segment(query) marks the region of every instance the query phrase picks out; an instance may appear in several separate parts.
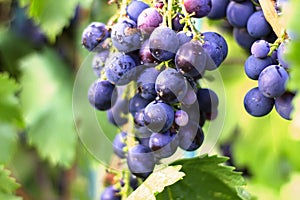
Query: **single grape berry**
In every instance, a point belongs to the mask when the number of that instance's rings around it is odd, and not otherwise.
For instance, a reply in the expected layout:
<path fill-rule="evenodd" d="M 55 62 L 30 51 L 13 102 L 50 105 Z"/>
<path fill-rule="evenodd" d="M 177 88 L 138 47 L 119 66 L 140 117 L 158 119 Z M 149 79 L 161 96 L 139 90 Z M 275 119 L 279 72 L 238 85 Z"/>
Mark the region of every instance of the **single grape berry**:
<path fill-rule="evenodd" d="M 258 117 L 264 116 L 271 112 L 272 109 L 274 105 L 274 100 L 275 99 L 266 97 L 259 91 L 258 87 L 256 87 L 247 92 L 244 99 L 244 106 L 246 110 L 249 114 L 253 116 Z"/>
<path fill-rule="evenodd" d="M 256 40 L 256 38 L 252 37 L 247 31 L 247 29 L 243 28 L 234 28 L 233 33 L 233 35 L 235 40 L 238 44 L 240 46 L 245 49 L 250 51 L 252 45 Z"/>
<path fill-rule="evenodd" d="M 106 28 L 105 24 L 104 24 L 100 22 L 93 22 L 87 26 L 84 30 L 82 34 L 82 43 L 85 48 L 89 51 L 101 51 L 109 48 L 109 45 L 104 42 L 110 35 L 108 30 Z"/>
<path fill-rule="evenodd" d="M 258 86 L 260 91 L 264 96 L 269 97 L 278 97 L 282 95 L 285 92 L 286 88 L 286 84 L 289 78 L 288 74 L 284 68 L 277 65 L 271 65 L 264 69 L 261 73 L 258 80 Z"/>
<path fill-rule="evenodd" d="M 277 56 L 278 60 L 282 67 L 285 67 L 283 68 L 287 69 L 289 68 L 289 64 L 286 59 L 285 56 L 287 49 L 286 47 L 287 43 L 288 42 L 282 42 L 279 46 L 277 50 Z"/>
<path fill-rule="evenodd" d="M 129 104 L 129 112 L 133 115 L 131 116 L 135 116 L 136 112 L 137 112 L 142 109 L 146 107 L 152 100 L 145 99 L 138 93 L 136 94 L 130 99 Z"/>
<path fill-rule="evenodd" d="M 203 32 L 202 35 L 203 36 L 203 40 L 211 43 L 216 43 L 221 50 L 222 51 L 223 59 L 224 61 L 227 56 L 228 52 L 228 46 L 226 41 L 223 36 L 222 37 L 219 33 L 215 32 Z"/>
<path fill-rule="evenodd" d="M 209 19 L 218 20 L 216 19 L 221 19 L 226 17 L 226 10 L 228 5 L 230 1 L 228 0 L 211 0 L 211 4 L 212 4 L 211 10 L 207 16 Z"/>
<path fill-rule="evenodd" d="M 127 14 L 129 17 L 131 19 L 136 22 L 137 22 L 138 17 L 141 13 L 144 10 L 150 7 L 148 6 L 150 5 L 148 5 L 142 1 L 134 0 L 127 6 L 126 10 Z"/>
<path fill-rule="evenodd" d="M 175 113 L 175 123 L 179 126 L 185 126 L 187 125 L 189 121 L 189 117 L 187 113 L 183 110 L 177 110 Z"/>
<path fill-rule="evenodd" d="M 258 38 L 266 36 L 270 33 L 272 29 L 268 22 L 266 20 L 264 16 L 263 11 L 257 11 L 251 15 L 248 20 L 247 25 L 247 30 L 250 36 L 251 35 L 253 37 Z"/>
<path fill-rule="evenodd" d="M 145 124 L 150 130 L 154 132 L 161 133 L 166 131 L 172 126 L 174 119 L 174 113 L 173 108 L 169 105 L 165 103 L 158 101 L 153 101 L 145 107 L 144 114 L 144 120 Z"/>
<path fill-rule="evenodd" d="M 173 19 L 172 20 L 172 29 L 175 31 L 182 31 L 184 27 L 185 24 L 184 23 L 180 23 L 180 20 L 184 18 L 184 15 L 180 13 L 177 13 Z"/>
<path fill-rule="evenodd" d="M 224 58 L 222 50 L 218 45 L 214 42 L 205 41 L 202 45 L 203 48 L 206 52 L 208 54 L 206 66 L 206 70 L 214 70 L 219 67 L 224 60 Z"/>
<path fill-rule="evenodd" d="M 128 55 L 118 52 L 109 56 L 109 57 L 105 65 L 107 79 L 111 82 L 117 85 L 124 85 L 130 82 L 133 78 L 135 76 L 136 70 L 135 71 L 136 64 L 132 57 Z"/>
<path fill-rule="evenodd" d="M 127 163 L 128 167 L 132 174 L 134 174 L 136 176 L 144 179 L 148 177 L 152 172 L 154 168 L 155 164 L 155 162 L 153 154 L 149 148 L 150 147 L 147 147 L 139 144 L 129 149 L 127 159 Z"/>
<path fill-rule="evenodd" d="M 117 99 L 117 90 L 115 90 L 115 85 L 111 83 L 108 81 L 103 81 L 97 80 L 91 85 L 88 91 L 88 98 L 91 105 L 97 109 L 103 111 L 110 109 L 115 103 Z"/>
<path fill-rule="evenodd" d="M 246 74 L 249 78 L 254 80 L 258 80 L 258 78 L 261 72 L 267 67 L 273 64 L 275 64 L 273 59 L 270 57 L 262 58 L 258 58 L 253 55 L 252 55 L 248 57 L 244 65 L 244 69 Z"/>
<path fill-rule="evenodd" d="M 174 57 L 179 47 L 179 41 L 177 37 L 175 32 L 171 29 L 162 25 L 154 30 L 150 36 L 149 41 L 149 47 L 153 57 L 161 61 L 165 61 L 170 59 Z"/>
<path fill-rule="evenodd" d="M 203 144 L 204 138 L 204 134 L 202 128 L 196 123 L 192 122 L 187 125 L 182 127 L 181 126 L 178 133 L 179 139 L 179 147 L 184 150 L 189 151 L 194 151 L 198 149 Z"/>
<path fill-rule="evenodd" d="M 253 55 L 257 58 L 263 58 L 267 57 L 269 52 L 270 52 L 270 46 L 268 42 L 264 40 L 258 40 L 254 42 L 251 47 L 251 51 L 252 55 Z"/>
<path fill-rule="evenodd" d="M 186 94 L 188 88 L 187 87 L 187 82 L 184 76 L 175 69 L 172 68 L 168 68 L 164 70 L 157 76 L 155 84 L 155 89 L 159 97 L 163 100 L 169 103 L 171 103 L 182 100 Z"/>
<path fill-rule="evenodd" d="M 194 35 L 190 32 L 187 32 L 181 31 L 176 34 L 179 41 L 179 47 L 188 42 L 192 40 L 193 36 Z"/>
<path fill-rule="evenodd" d="M 128 122 L 128 120 L 125 116 L 129 111 L 129 103 L 127 99 L 118 99 L 115 104 L 111 109 L 107 111 L 107 117 L 109 122 L 114 125 L 118 127 L 120 127 Z"/>
<path fill-rule="evenodd" d="M 242 28 L 246 27 L 248 19 L 253 14 L 254 10 L 254 6 L 251 1 L 247 1 L 238 3 L 233 1 L 231 1 L 228 6 L 227 8 L 226 15 L 229 23 L 234 27 L 238 28 Z"/>
<path fill-rule="evenodd" d="M 140 30 L 144 33 L 150 35 L 156 27 L 157 27 L 162 23 L 163 19 L 160 13 L 154 8 L 148 8 L 144 10 L 143 10 L 139 16 L 137 20 L 137 25 Z"/>
<path fill-rule="evenodd" d="M 217 109 L 219 102 L 217 94 L 213 91 L 207 88 L 202 88 L 197 91 L 197 98 L 200 110 L 201 110 L 207 113 L 211 113 Z"/>
<path fill-rule="evenodd" d="M 146 40 L 145 40 L 141 46 L 140 50 L 139 51 L 140 61 L 141 59 L 141 64 L 145 64 L 146 65 L 150 63 L 158 63 L 158 61 L 152 54 L 150 50 L 149 43 L 149 39 L 148 39 Z"/>
<path fill-rule="evenodd" d="M 191 16 L 193 17 L 198 18 L 201 18 L 208 15 L 208 14 L 211 10 L 212 5 L 211 0 L 184 0 L 184 6 L 187 12 L 190 14 L 194 13 L 195 14 Z"/>
<path fill-rule="evenodd" d="M 290 120 L 292 119 L 291 116 L 292 118 L 291 114 L 294 108 L 292 101 L 295 96 L 295 94 L 291 92 L 285 92 L 284 94 L 279 97 L 278 96 L 275 100 L 275 107 L 278 114 L 285 119 Z"/>
<path fill-rule="evenodd" d="M 152 67 L 144 70 L 140 75 L 137 81 L 137 84 L 138 90 L 141 96 L 146 99 L 153 100 L 154 100 L 157 95 L 155 88 L 155 83 L 158 76 L 160 72 L 156 69 L 156 68 Z"/>

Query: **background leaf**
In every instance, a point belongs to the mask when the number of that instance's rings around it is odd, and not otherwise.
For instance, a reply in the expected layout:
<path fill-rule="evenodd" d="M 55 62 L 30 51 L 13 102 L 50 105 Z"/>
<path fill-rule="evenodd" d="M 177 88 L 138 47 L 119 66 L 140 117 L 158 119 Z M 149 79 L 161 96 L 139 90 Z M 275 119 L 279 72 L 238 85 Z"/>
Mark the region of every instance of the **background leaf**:
<path fill-rule="evenodd" d="M 19 186 L 19 185 L 14 178 L 10 177 L 10 171 L 6 170 L 3 165 L 0 165 L 0 195 L 5 195 L 13 194 L 15 191 Z"/>
<path fill-rule="evenodd" d="M 73 121 L 72 108 L 72 80 L 71 75 L 64 64 L 54 52 L 50 50 L 44 50 L 43 52 L 38 54 L 36 53 L 24 58 L 21 63 L 21 67 L 23 71 L 23 75 L 21 79 L 22 87 L 21 99 L 24 110 L 25 119 L 28 125 L 28 139 L 30 144 L 36 147 L 41 157 L 49 160 L 54 164 L 60 164 L 67 167 L 70 166 L 74 158 L 75 154 L 76 139 L 77 139 Z M 39 98 L 31 98 L 34 96 Z"/>
<path fill-rule="evenodd" d="M 242 199 L 238 195 L 236 188 L 238 186 L 243 186 L 245 183 L 240 173 L 232 171 L 235 168 L 222 165 L 228 158 L 222 157 L 213 156 L 203 155 L 205 156 L 198 157 L 191 159 L 185 159 L 176 161 L 171 165 L 182 165 L 182 170 L 186 175 L 183 180 L 172 185 L 168 187 L 161 193 L 157 195 L 157 200 L 172 199 L 204 199 L 217 200 L 230 199 Z"/>
<path fill-rule="evenodd" d="M 28 13 L 31 18 L 33 18 L 36 23 L 41 26 L 42 31 L 49 37 L 50 41 L 54 42 L 57 35 L 61 33 L 62 29 L 69 24 L 71 17 L 73 17 L 75 8 L 78 4 L 80 0 L 70 0 L 62 1 L 56 2 L 58 1 L 40 0 L 21 0 L 20 2 L 21 6 L 28 6 Z"/>

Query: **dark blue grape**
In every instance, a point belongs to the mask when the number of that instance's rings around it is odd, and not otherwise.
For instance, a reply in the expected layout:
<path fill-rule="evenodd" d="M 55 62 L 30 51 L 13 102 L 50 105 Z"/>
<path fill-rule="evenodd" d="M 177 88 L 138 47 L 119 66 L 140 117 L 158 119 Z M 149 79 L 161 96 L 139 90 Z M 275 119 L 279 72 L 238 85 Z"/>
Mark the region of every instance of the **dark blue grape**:
<path fill-rule="evenodd" d="M 139 16 L 137 22 L 138 28 L 144 33 L 150 35 L 156 27 L 157 27 L 162 23 L 163 19 L 159 12 L 154 8 L 148 8 L 144 10 L 143 10 L 141 14 Z"/>
<path fill-rule="evenodd" d="M 181 46 L 178 50 L 175 57 L 175 62 L 177 70 L 185 76 L 190 77 L 196 77 L 203 74 L 206 66 L 207 54 L 203 48 L 202 49 L 202 45 L 199 40 L 198 42 L 197 40 L 193 40 L 191 41 L 186 43 Z"/>
<path fill-rule="evenodd" d="M 165 61 L 170 59 L 174 57 L 179 47 L 179 41 L 177 37 L 175 32 L 171 29 L 162 25 L 154 30 L 150 36 L 149 40 L 149 44 L 150 50 L 154 58 L 155 58 L 161 61 Z"/>
<path fill-rule="evenodd" d="M 249 114 L 253 116 L 258 117 L 264 116 L 271 112 L 272 109 L 274 104 L 274 99 L 265 97 L 259 90 L 257 86 L 256 88 L 252 88 L 250 91 L 249 90 L 245 96 L 244 101 L 244 106 L 246 110 Z"/>
<path fill-rule="evenodd" d="M 278 97 L 282 95 L 285 92 L 286 88 L 286 84 L 289 78 L 288 74 L 284 68 L 276 65 L 271 65 L 264 69 L 261 73 L 258 80 L 258 84 L 260 92 L 267 97 Z"/>
<path fill-rule="evenodd" d="M 138 90 L 141 96 L 146 99 L 153 100 L 154 100 L 157 95 L 155 88 L 155 84 L 157 77 L 159 74 L 160 73 L 156 68 L 152 67 L 153 68 L 148 68 L 143 71 L 140 75 L 137 81 Z"/>
<path fill-rule="evenodd" d="M 266 36 L 270 33 L 272 29 L 268 22 L 266 20 L 264 16 L 263 11 L 256 11 L 256 12 L 252 14 L 248 20 L 247 25 L 247 30 L 250 36 L 251 35 L 252 37 L 259 38 L 265 36 Z"/>
<path fill-rule="evenodd" d="M 101 195 L 101 198 L 99 199 L 104 200 L 121 200 L 121 195 L 119 194 L 120 190 L 114 188 L 114 186 L 107 186 L 109 187 L 105 188 Z"/>
<path fill-rule="evenodd" d="M 205 41 L 202 45 L 203 48 L 206 52 L 210 58 L 208 60 L 207 58 L 206 70 L 214 70 L 221 65 L 221 64 L 224 60 L 224 58 L 222 50 L 217 44 L 213 42 Z"/>
<path fill-rule="evenodd" d="M 198 18 L 201 18 L 208 15 L 208 14 L 211 10 L 212 5 L 211 0 L 184 0 L 184 6 L 187 12 L 190 14 L 194 13 L 195 14 L 191 16 L 193 17 Z"/>
<path fill-rule="evenodd" d="M 194 35 L 190 32 L 187 32 L 181 31 L 176 34 L 179 41 L 179 47 L 188 42 L 192 40 L 193 36 Z"/>
<path fill-rule="evenodd" d="M 92 62 L 92 67 L 94 72 L 97 77 L 100 77 L 101 76 L 101 72 L 105 65 L 106 59 L 108 58 L 109 54 L 109 50 L 104 50 L 96 54 L 95 55 Z"/>
<path fill-rule="evenodd" d="M 288 42 L 282 42 L 279 46 L 277 50 L 277 57 L 279 62 L 283 67 L 287 69 L 289 68 L 289 64 L 286 59 L 285 56 L 287 49 L 286 47 L 287 43 Z"/>
<path fill-rule="evenodd" d="M 133 174 L 138 177 L 145 179 L 146 178 L 150 175 L 154 168 L 155 164 L 155 162 L 153 154 L 149 148 L 145 146 L 139 144 L 131 148 L 128 152 L 127 163 L 128 167 L 132 174 Z"/>
<path fill-rule="evenodd" d="M 179 101 L 183 99 L 186 93 L 188 88 L 187 86 L 187 82 L 184 76 L 176 70 L 172 68 L 168 68 L 164 70 L 157 76 L 155 84 L 155 89 L 159 97 L 163 100 L 170 103 L 176 102 L 177 100 Z"/>
<path fill-rule="evenodd" d="M 105 65 L 107 79 L 111 82 L 116 84 L 117 85 L 124 85 L 128 83 L 132 80 L 135 75 L 136 72 L 135 67 L 136 69 L 136 64 L 134 60 L 128 55 L 121 53 L 115 53 L 111 55 L 110 55 Z"/>
<path fill-rule="evenodd" d="M 285 92 L 284 94 L 279 97 L 278 96 L 275 100 L 275 107 L 278 114 L 285 119 L 289 120 L 293 119 L 292 118 L 291 114 L 294 108 L 293 104 L 292 102 L 295 96 L 295 94 L 290 92 Z"/>
<path fill-rule="evenodd" d="M 226 57 L 227 57 L 228 51 L 228 46 L 226 41 L 223 36 L 222 36 L 219 34 L 215 32 L 204 32 L 203 34 L 202 32 L 203 40 L 206 41 L 213 43 L 216 43 L 220 48 L 222 51 L 224 61 Z"/>
<path fill-rule="evenodd" d="M 194 151 L 198 149 L 203 143 L 204 139 L 204 134 L 202 128 L 197 124 L 192 122 L 187 125 L 183 127 L 180 127 L 178 134 L 179 138 L 179 147 L 184 150 L 189 151 Z"/>
<path fill-rule="evenodd" d="M 177 149 L 178 145 L 178 138 L 176 137 L 176 133 L 172 132 L 169 130 L 163 133 L 153 133 L 150 138 L 149 142 L 149 146 L 151 150 L 152 150 L 155 157 L 160 159 L 169 157 L 175 153 Z"/>
<path fill-rule="evenodd" d="M 180 21 L 183 17 L 184 19 L 184 15 L 180 13 L 177 13 L 173 19 L 172 20 L 172 29 L 175 31 L 182 31 L 184 27 L 185 24 L 184 23 L 180 23 Z"/>
<path fill-rule="evenodd" d="M 125 153 L 123 149 L 126 145 L 125 141 L 127 136 L 127 133 L 123 132 L 119 133 L 115 136 L 113 143 L 113 148 L 114 152 L 117 156 L 121 158 L 125 158 Z"/>
<path fill-rule="evenodd" d="M 217 109 L 219 102 L 217 94 L 213 91 L 209 89 L 205 88 L 204 88 L 197 90 L 197 98 L 199 106 L 199 109 L 207 113 L 211 113 Z"/>
<path fill-rule="evenodd" d="M 254 80 L 258 80 L 258 78 L 261 72 L 267 67 L 273 64 L 274 64 L 274 60 L 270 57 L 263 58 L 263 59 L 255 57 L 254 55 L 250 55 L 252 56 L 248 57 L 244 65 L 244 69 L 246 74 L 249 78 Z"/>
<path fill-rule="evenodd" d="M 231 1 L 228 6 L 227 8 L 226 15 L 229 23 L 233 26 L 238 28 L 242 28 L 246 27 L 249 17 L 253 14 L 254 10 L 254 6 L 251 1 L 247 1 L 239 3 L 232 1 Z"/>
<path fill-rule="evenodd" d="M 134 0 L 127 6 L 126 10 L 127 14 L 128 15 L 130 19 L 135 20 L 133 21 L 137 22 L 138 17 L 142 12 L 144 10 L 150 7 L 148 6 L 150 5 L 148 5 L 142 1 Z"/>
<path fill-rule="evenodd" d="M 211 4 L 212 4 L 211 10 L 207 16 L 209 19 L 218 20 L 216 19 L 221 19 L 226 17 L 226 10 L 229 3 L 229 0 L 211 0 Z"/>
<path fill-rule="evenodd" d="M 151 100 L 144 99 L 138 92 L 137 94 L 136 94 L 130 99 L 129 104 L 129 112 L 133 115 L 131 116 L 135 116 L 136 112 L 146 107 L 151 101 Z"/>
<path fill-rule="evenodd" d="M 169 105 L 165 103 L 158 101 L 154 101 L 149 104 L 146 107 L 144 111 L 144 120 L 145 124 L 151 131 L 159 133 L 165 132 L 167 130 L 172 126 L 174 119 L 174 113 L 173 108 Z"/>
<path fill-rule="evenodd" d="M 141 45 L 142 37 L 141 33 L 140 32 L 138 28 L 137 30 L 136 23 L 130 19 L 126 19 L 122 21 L 117 23 L 118 24 L 113 25 L 111 33 L 112 44 L 120 51 L 123 52 L 130 52 L 139 49 Z"/>
<path fill-rule="evenodd" d="M 91 85 L 88 91 L 88 98 L 91 105 L 97 109 L 102 111 L 110 109 L 115 103 L 117 99 L 117 90 L 115 90 L 115 85 L 109 82 L 110 81 L 105 81 L 97 80 Z"/>
<path fill-rule="evenodd" d="M 130 182 L 129 180 L 130 187 L 134 190 L 136 190 L 138 188 L 139 184 L 137 177 L 131 174 L 130 177 Z"/>
<path fill-rule="evenodd" d="M 243 48 L 250 51 L 252 45 L 256 40 L 256 39 L 249 35 L 249 34 L 245 28 L 234 28 L 233 33 L 234 38 L 237 43 Z"/>
<path fill-rule="evenodd" d="M 98 22 L 93 22 L 87 26 L 84 30 L 82 34 L 82 43 L 85 48 L 90 51 L 103 51 L 104 49 L 108 49 L 109 47 L 104 41 L 110 36 L 109 32 L 106 28 L 105 24 Z"/>
<path fill-rule="evenodd" d="M 270 52 L 270 46 L 268 42 L 264 40 L 259 40 L 255 41 L 252 45 L 251 50 L 252 55 L 253 55 L 258 58 L 263 58 L 267 57 L 269 52 Z"/>

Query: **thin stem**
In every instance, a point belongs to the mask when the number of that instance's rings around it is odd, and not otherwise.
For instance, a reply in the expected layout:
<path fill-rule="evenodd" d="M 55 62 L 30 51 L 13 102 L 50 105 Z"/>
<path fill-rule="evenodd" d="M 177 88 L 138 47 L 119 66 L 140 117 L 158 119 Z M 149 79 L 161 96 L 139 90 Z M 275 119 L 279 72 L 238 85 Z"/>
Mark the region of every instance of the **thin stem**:
<path fill-rule="evenodd" d="M 168 26 L 171 30 L 172 28 L 172 16 L 173 4 L 173 0 L 168 0 L 167 14 L 168 18 Z"/>

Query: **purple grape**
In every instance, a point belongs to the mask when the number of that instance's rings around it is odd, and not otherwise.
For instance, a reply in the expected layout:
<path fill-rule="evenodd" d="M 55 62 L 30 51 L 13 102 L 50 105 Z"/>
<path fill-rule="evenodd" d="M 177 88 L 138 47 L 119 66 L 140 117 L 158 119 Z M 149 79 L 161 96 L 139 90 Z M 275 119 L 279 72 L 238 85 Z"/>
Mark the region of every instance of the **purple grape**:
<path fill-rule="evenodd" d="M 275 100 L 275 107 L 278 114 L 285 119 L 289 120 L 293 119 L 291 117 L 292 110 L 293 112 L 294 107 L 292 102 L 295 96 L 295 94 L 290 92 L 285 92 L 284 94 L 279 97 L 278 96 Z"/>
<path fill-rule="evenodd" d="M 228 51 L 228 46 L 226 41 L 223 36 L 222 36 L 216 32 L 203 32 L 202 34 L 204 42 L 205 41 L 207 41 L 211 43 L 216 43 L 220 48 L 222 51 L 224 61 L 226 57 L 227 57 Z"/>
<path fill-rule="evenodd" d="M 142 64 L 156 63 L 160 62 L 155 58 L 154 58 L 150 50 L 149 43 L 149 39 L 148 39 L 146 40 L 145 40 L 141 47 L 139 51 L 139 54 Z"/>
<path fill-rule="evenodd" d="M 190 14 L 194 13 L 195 14 L 191 16 L 193 17 L 198 18 L 201 18 L 208 15 L 208 14 L 211 10 L 212 5 L 211 0 L 184 0 L 184 6 L 187 12 Z"/>
<path fill-rule="evenodd" d="M 102 111 L 110 109 L 115 103 L 117 99 L 117 90 L 115 90 L 115 85 L 109 82 L 110 81 L 105 81 L 97 80 L 91 85 L 88 91 L 88 98 L 91 105 L 97 109 Z"/>
<path fill-rule="evenodd" d="M 272 98 L 265 97 L 259 90 L 257 86 L 256 88 L 252 88 L 250 91 L 249 90 L 245 96 L 244 101 L 244 106 L 246 110 L 249 114 L 253 116 L 258 117 L 264 116 L 271 112 L 272 109 L 274 105 L 274 99 Z"/>
<path fill-rule="evenodd" d="M 259 89 L 262 94 L 267 97 L 278 97 L 282 95 L 285 91 L 286 89 L 286 85 L 289 78 L 288 74 L 284 68 L 277 65 L 271 65 L 264 69 L 261 73 L 259 77 L 258 82 Z"/>
<path fill-rule="evenodd" d="M 187 32 L 181 31 L 176 34 L 179 41 L 179 47 L 188 42 L 192 40 L 193 36 L 194 35 L 190 32 Z"/>
<path fill-rule="evenodd" d="M 136 70 L 135 71 L 136 66 L 135 61 L 128 55 L 119 52 L 117 53 L 111 54 L 108 59 L 105 66 L 107 79 L 111 82 L 116 84 L 117 85 L 124 85 L 130 82 L 133 78 L 135 76 Z"/>
<path fill-rule="evenodd" d="M 122 20 L 124 21 L 119 22 L 112 27 L 111 36 L 113 46 L 117 48 L 119 51 L 124 52 L 128 52 L 136 50 L 140 48 L 142 39 L 142 36 L 139 30 L 138 28 L 137 30 L 136 24 L 135 22 L 129 19 Z"/>
<path fill-rule="evenodd" d="M 259 40 L 255 41 L 252 45 L 251 50 L 252 55 L 253 55 L 257 58 L 263 58 L 267 57 L 269 52 L 270 52 L 270 46 L 268 42 L 264 40 Z"/>
<path fill-rule="evenodd" d="M 160 72 L 155 68 L 153 66 L 152 68 L 148 68 L 143 71 L 140 75 L 137 81 L 137 84 L 138 90 L 141 96 L 146 99 L 153 100 L 154 100 L 157 95 L 155 88 L 155 82 Z"/>
<path fill-rule="evenodd" d="M 82 43 L 85 48 L 90 51 L 102 51 L 109 48 L 109 47 L 104 41 L 110 36 L 109 32 L 106 28 L 105 24 L 98 22 L 93 22 L 87 26 L 84 30 L 82 34 Z"/>
<path fill-rule="evenodd" d="M 233 33 L 234 38 L 237 43 L 243 48 L 250 51 L 252 45 L 256 40 L 256 39 L 249 35 L 249 34 L 245 28 L 234 28 Z"/>
<path fill-rule="evenodd" d="M 216 111 L 219 103 L 219 102 L 217 94 L 213 91 L 209 89 L 205 88 L 204 88 L 197 90 L 197 98 L 199 106 L 199 109 L 207 113 L 212 113 L 215 109 Z"/>
<path fill-rule="evenodd" d="M 184 18 L 184 15 L 180 13 L 175 14 L 177 15 L 172 19 L 172 29 L 175 31 L 182 31 L 184 27 L 185 24 L 183 23 L 182 25 L 180 22 L 181 19 Z"/>
<path fill-rule="evenodd" d="M 178 135 L 179 135 L 179 147 L 184 150 L 189 151 L 194 151 L 198 149 L 202 144 L 204 140 L 204 134 L 202 128 L 198 125 L 194 123 L 189 123 L 189 124 L 183 127 L 180 127 Z"/>
<path fill-rule="evenodd" d="M 175 123 L 179 126 L 185 126 L 187 125 L 189 121 L 189 117 L 187 113 L 183 110 L 177 110 L 175 113 Z"/>
<path fill-rule="evenodd" d="M 130 99 L 129 104 L 129 111 L 134 117 L 136 113 L 137 112 L 142 109 L 146 107 L 151 101 L 151 100 L 144 99 L 138 92 L 137 94 L 136 94 Z"/>
<path fill-rule="evenodd" d="M 182 100 L 184 97 L 186 93 L 188 88 L 187 86 L 187 82 L 184 76 L 176 70 L 172 68 L 168 68 L 164 70 L 157 76 L 155 84 L 155 89 L 159 97 L 163 100 L 169 103 L 171 103 Z"/>
<path fill-rule="evenodd" d="M 145 179 L 146 178 L 150 175 L 154 168 L 155 164 L 155 162 L 153 154 L 149 148 L 145 146 L 139 144 L 129 149 L 127 159 L 127 163 L 128 167 L 132 174 L 133 174 L 138 177 Z"/>
<path fill-rule="evenodd" d="M 134 0 L 127 6 L 126 10 L 127 14 L 129 17 L 131 19 L 136 22 L 137 22 L 138 17 L 142 12 L 144 10 L 150 7 L 148 6 L 150 5 L 148 5 L 142 1 Z"/>
<path fill-rule="evenodd" d="M 144 10 L 143 10 L 141 14 L 139 16 L 137 22 L 138 27 L 142 32 L 147 34 L 150 35 L 156 27 L 157 27 L 162 23 L 163 19 L 160 13 L 154 8 L 148 8 Z"/>
<path fill-rule="evenodd" d="M 221 65 L 221 64 L 224 60 L 223 52 L 222 51 L 220 47 L 214 42 L 205 41 L 202 45 L 202 48 L 205 50 L 209 57 L 208 57 L 206 66 L 206 70 L 214 70 Z"/>
<path fill-rule="evenodd" d="M 226 17 L 226 10 L 229 3 L 229 0 L 211 0 L 211 4 L 212 4 L 211 10 L 207 16 L 209 19 L 218 20 L 216 19 L 221 19 Z"/>
<path fill-rule="evenodd" d="M 176 137 L 176 133 L 174 133 L 169 130 L 163 133 L 153 133 L 150 138 L 149 141 L 149 146 L 151 150 L 152 150 L 155 157 L 159 159 L 164 158 L 170 157 L 171 156 L 176 152 L 178 145 L 178 138 Z"/>
<path fill-rule="evenodd" d="M 268 22 L 266 20 L 264 16 L 263 11 L 256 11 L 256 12 L 252 14 L 248 20 L 247 25 L 247 30 L 249 34 L 250 35 L 255 38 L 259 38 L 265 36 L 266 36 L 270 33 L 272 29 Z"/>
<path fill-rule="evenodd" d="M 289 64 L 286 59 L 285 56 L 287 49 L 286 47 L 287 43 L 288 42 L 282 42 L 279 46 L 277 50 L 277 57 L 279 62 L 282 66 L 283 67 L 286 69 L 288 69 L 289 68 Z"/>
<path fill-rule="evenodd" d="M 251 1 L 247 1 L 238 3 L 237 2 L 231 1 L 228 6 L 227 8 L 226 15 L 229 23 L 233 26 L 237 28 L 242 28 L 246 27 L 248 19 L 252 15 L 254 11 L 254 7 Z"/>
<path fill-rule="evenodd" d="M 179 41 L 177 37 L 175 32 L 171 29 L 162 25 L 154 30 L 150 36 L 149 40 L 149 44 L 150 50 L 154 58 L 155 58 L 161 61 L 165 61 L 170 59 L 174 57 L 179 47 Z"/>
<path fill-rule="evenodd" d="M 249 78 L 254 80 L 258 80 L 258 78 L 261 72 L 267 67 L 273 64 L 274 64 L 274 60 L 270 57 L 263 58 L 263 59 L 255 57 L 254 55 L 250 55 L 252 56 L 248 57 L 244 65 L 244 69 L 246 74 Z"/>
<path fill-rule="evenodd" d="M 109 122 L 118 127 L 120 127 L 127 123 L 128 121 L 128 120 L 124 115 L 128 114 L 129 110 L 129 103 L 127 99 L 119 99 L 111 109 L 107 111 L 107 117 Z"/>
<path fill-rule="evenodd" d="M 161 133 L 166 131 L 172 126 L 174 119 L 174 113 L 173 108 L 169 105 L 165 103 L 157 101 L 153 101 L 145 107 L 144 114 L 144 120 L 145 124 L 150 130 L 154 132 Z"/>

